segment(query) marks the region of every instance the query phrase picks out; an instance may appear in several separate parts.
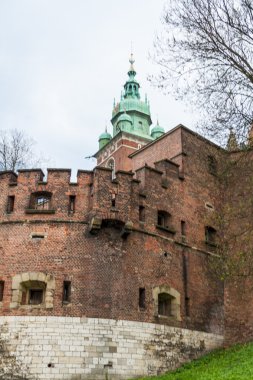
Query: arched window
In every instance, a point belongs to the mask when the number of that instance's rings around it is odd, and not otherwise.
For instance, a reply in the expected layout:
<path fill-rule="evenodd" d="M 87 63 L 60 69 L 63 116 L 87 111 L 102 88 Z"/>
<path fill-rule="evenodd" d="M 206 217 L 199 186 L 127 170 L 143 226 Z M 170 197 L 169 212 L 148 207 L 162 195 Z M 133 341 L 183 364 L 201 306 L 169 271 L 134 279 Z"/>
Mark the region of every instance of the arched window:
<path fill-rule="evenodd" d="M 12 298 L 10 306 L 11 308 L 28 307 L 43 307 L 48 309 L 53 308 L 53 299 L 55 287 L 55 281 L 54 277 L 50 274 L 41 272 L 27 272 L 15 275 L 12 280 Z"/>
<path fill-rule="evenodd" d="M 157 318 L 161 317 L 172 318 L 178 321 L 182 320 L 181 319 L 180 312 L 180 293 L 176 290 L 175 289 L 165 285 L 161 285 L 154 288 L 153 289 L 154 309 L 154 313 Z"/>

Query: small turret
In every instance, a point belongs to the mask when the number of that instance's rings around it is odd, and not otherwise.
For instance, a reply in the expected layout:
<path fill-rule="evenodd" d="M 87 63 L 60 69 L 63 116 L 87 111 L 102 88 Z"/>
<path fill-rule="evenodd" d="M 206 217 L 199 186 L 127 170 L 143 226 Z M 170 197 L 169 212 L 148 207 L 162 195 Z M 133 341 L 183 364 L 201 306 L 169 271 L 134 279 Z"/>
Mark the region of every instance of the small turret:
<path fill-rule="evenodd" d="M 102 133 L 99 137 L 99 149 L 103 148 L 103 147 L 109 143 L 112 138 L 112 136 L 107 132 L 107 128 L 106 128 L 104 133 Z"/>
<path fill-rule="evenodd" d="M 133 122 L 131 117 L 125 111 L 124 113 L 120 115 L 116 123 L 116 129 L 117 131 L 121 131 L 123 130 L 127 132 L 130 132 L 132 129 Z"/>
<path fill-rule="evenodd" d="M 158 121 L 157 119 L 157 123 L 156 126 L 152 128 L 151 133 L 151 137 L 154 139 L 156 139 L 163 135 L 165 132 L 164 128 L 160 126 Z"/>

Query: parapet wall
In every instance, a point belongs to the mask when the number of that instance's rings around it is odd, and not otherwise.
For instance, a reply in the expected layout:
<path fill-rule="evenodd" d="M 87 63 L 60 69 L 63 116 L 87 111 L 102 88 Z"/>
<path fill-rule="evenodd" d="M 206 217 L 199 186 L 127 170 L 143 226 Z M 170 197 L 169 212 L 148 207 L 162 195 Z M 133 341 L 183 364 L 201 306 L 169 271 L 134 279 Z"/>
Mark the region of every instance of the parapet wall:
<path fill-rule="evenodd" d="M 0 341 L 1 355 L 0 378 L 8 379 L 39 380 L 52 379 L 81 380 L 120 380 L 149 375 L 156 375 L 177 367 L 183 363 L 200 356 L 208 351 L 221 346 L 223 342 L 223 336 L 154 324 L 107 319 L 60 317 L 0 317 Z"/>

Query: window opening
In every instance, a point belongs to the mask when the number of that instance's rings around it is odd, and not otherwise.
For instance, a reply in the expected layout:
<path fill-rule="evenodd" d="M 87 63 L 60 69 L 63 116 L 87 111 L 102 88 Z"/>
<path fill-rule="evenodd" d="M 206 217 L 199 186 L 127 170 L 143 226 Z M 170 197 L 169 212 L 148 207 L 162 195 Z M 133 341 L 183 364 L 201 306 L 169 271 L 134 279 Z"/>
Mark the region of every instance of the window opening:
<path fill-rule="evenodd" d="M 190 317 L 188 316 L 190 316 L 190 299 L 191 298 L 187 297 L 185 299 L 185 310 L 186 316 Z"/>
<path fill-rule="evenodd" d="M 141 205 L 139 207 L 139 221 L 144 222 L 145 220 L 145 207 Z"/>
<path fill-rule="evenodd" d="M 171 316 L 172 314 L 172 309 L 171 304 L 172 298 L 169 294 L 165 293 L 160 293 L 158 296 L 158 314 L 164 316 Z"/>
<path fill-rule="evenodd" d="M 181 221 L 181 235 L 185 237 L 186 235 L 186 222 L 185 221 Z"/>
<path fill-rule="evenodd" d="M 158 211 L 157 218 L 157 222 L 158 226 L 166 228 L 168 228 L 170 214 L 164 211 Z"/>
<path fill-rule="evenodd" d="M 215 229 L 213 227 L 207 226 L 205 228 L 205 237 L 206 243 L 213 245 L 216 245 L 216 234 L 217 234 Z"/>
<path fill-rule="evenodd" d="M 41 192 L 37 193 L 34 193 L 31 195 L 30 206 L 31 209 L 40 210 L 50 210 L 51 206 L 51 193 L 45 192 Z"/>
<path fill-rule="evenodd" d="M 3 300 L 4 286 L 4 281 L 0 281 L 0 302 L 4 301 Z"/>
<path fill-rule="evenodd" d="M 42 303 L 43 301 L 43 289 L 29 289 L 29 296 L 28 303 L 31 305 L 38 305 Z"/>
<path fill-rule="evenodd" d="M 208 168 L 210 173 L 213 174 L 217 174 L 217 161 L 214 156 L 209 155 L 208 158 Z"/>
<path fill-rule="evenodd" d="M 7 209 L 7 213 L 9 214 L 13 212 L 14 210 L 14 206 L 15 196 L 8 196 Z"/>
<path fill-rule="evenodd" d="M 32 234 L 32 239 L 44 239 L 45 236 L 42 234 Z"/>
<path fill-rule="evenodd" d="M 63 303 L 68 303 L 70 302 L 71 292 L 71 282 L 69 281 L 64 281 L 63 284 Z"/>
<path fill-rule="evenodd" d="M 140 308 L 144 309 L 145 307 L 145 288 L 139 288 L 139 308 Z"/>
<path fill-rule="evenodd" d="M 116 207 L 116 194 L 112 194 L 111 197 L 111 205 L 112 207 Z"/>
<path fill-rule="evenodd" d="M 75 206 L 76 196 L 74 195 L 70 195 L 69 198 L 69 207 L 68 211 L 69 215 L 70 215 L 74 214 L 75 210 Z"/>

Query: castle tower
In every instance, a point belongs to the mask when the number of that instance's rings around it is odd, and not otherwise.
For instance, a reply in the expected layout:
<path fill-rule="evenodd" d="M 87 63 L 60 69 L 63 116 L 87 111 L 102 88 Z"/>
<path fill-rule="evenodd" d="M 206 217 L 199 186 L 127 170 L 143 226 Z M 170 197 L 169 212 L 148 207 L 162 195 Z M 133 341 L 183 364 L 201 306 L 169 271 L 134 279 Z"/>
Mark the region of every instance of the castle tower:
<path fill-rule="evenodd" d="M 143 102 L 140 95 L 140 85 L 136 78 L 136 72 L 134 66 L 133 54 L 131 54 L 130 61 L 130 67 L 128 73 L 128 78 L 124 85 L 124 91 L 122 92 L 120 101 L 116 104 L 114 103 L 111 122 L 113 128 L 112 139 L 108 133 L 105 137 L 103 133 L 99 138 L 99 151 L 94 155 L 97 159 L 97 165 L 107 167 L 113 168 L 114 171 L 121 170 L 128 171 L 132 169 L 131 159 L 127 157 L 132 153 L 153 140 L 155 137 L 150 132 L 150 127 L 152 123 L 149 104 L 146 96 Z"/>

